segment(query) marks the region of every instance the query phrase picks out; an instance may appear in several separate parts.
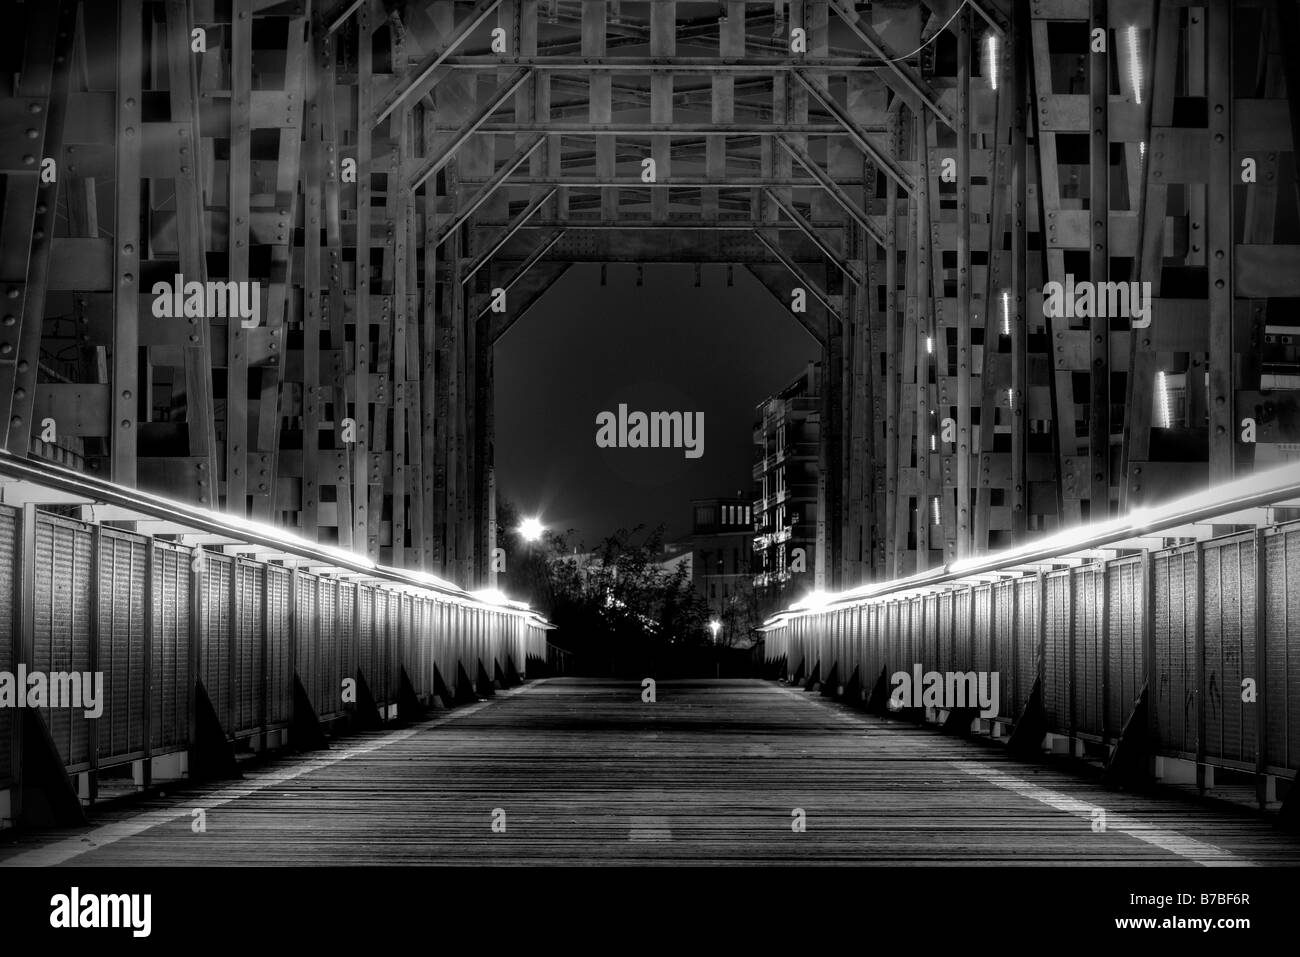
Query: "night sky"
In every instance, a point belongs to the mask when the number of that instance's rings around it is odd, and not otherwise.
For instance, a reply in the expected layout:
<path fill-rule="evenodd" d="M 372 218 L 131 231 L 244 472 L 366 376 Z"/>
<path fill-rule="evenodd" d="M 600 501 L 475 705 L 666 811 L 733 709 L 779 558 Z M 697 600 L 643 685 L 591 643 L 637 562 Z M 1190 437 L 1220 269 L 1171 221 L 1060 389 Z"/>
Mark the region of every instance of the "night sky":
<path fill-rule="evenodd" d="M 727 288 L 725 265 L 705 265 L 699 289 L 689 265 L 646 265 L 643 286 L 635 287 L 635 265 L 610 264 L 605 287 L 600 286 L 600 265 L 579 263 L 570 269 L 496 347 L 496 475 L 499 498 L 514 502 L 524 515 L 538 514 L 553 531 L 575 530 L 577 540 L 591 547 L 620 527 L 665 525 L 669 539 L 690 533 L 690 499 L 751 492 L 752 430 L 755 404 L 784 386 L 820 355 L 816 343 L 743 266 L 733 269 L 734 286 Z M 596 415 L 603 410 L 616 412 L 621 401 L 631 410 L 704 412 L 704 455 L 697 459 L 685 459 L 684 449 L 596 447 Z"/>

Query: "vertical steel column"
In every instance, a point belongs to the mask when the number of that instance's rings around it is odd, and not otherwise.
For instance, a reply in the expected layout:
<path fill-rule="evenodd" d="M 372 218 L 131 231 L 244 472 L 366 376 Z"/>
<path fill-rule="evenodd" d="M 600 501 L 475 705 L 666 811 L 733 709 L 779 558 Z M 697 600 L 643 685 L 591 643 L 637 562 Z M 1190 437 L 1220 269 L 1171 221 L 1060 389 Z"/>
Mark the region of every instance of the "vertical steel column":
<path fill-rule="evenodd" d="M 228 251 L 228 278 L 236 282 L 250 282 L 251 154 L 252 41 L 252 0 L 232 0 L 230 47 L 230 107 Z M 228 317 L 227 324 L 226 442 L 226 510 L 240 516 L 247 516 L 248 426 L 248 337 L 238 317 Z"/>
<path fill-rule="evenodd" d="M 1011 143 L 1011 294 L 1013 302 L 1010 319 L 1012 417 L 1011 422 L 1011 488 L 1008 503 L 1011 514 L 1011 541 L 1017 545 L 1025 539 L 1031 501 L 1026 465 L 1026 440 L 1028 419 L 1027 356 L 1028 253 L 1027 238 L 1029 226 L 1028 188 L 1029 155 L 1026 128 L 1033 111 L 1029 96 L 1030 49 L 1027 10 L 1018 4 L 1012 16 L 1011 48 L 1013 113 Z"/>
<path fill-rule="evenodd" d="M 1090 279 L 1096 284 L 1109 279 L 1109 91 L 1109 61 L 1107 52 L 1090 52 L 1088 58 L 1090 107 L 1089 170 Z M 1089 522 L 1104 521 L 1109 517 L 1110 463 L 1110 318 L 1094 316 L 1090 319 L 1089 418 L 1089 480 L 1087 484 L 1089 501 Z M 1090 30 L 1108 31 L 1107 0 L 1090 0 Z"/>
<path fill-rule="evenodd" d="M 137 425 L 140 407 L 147 408 L 148 396 L 138 396 L 140 242 L 140 191 L 142 127 L 143 23 L 143 0 L 119 0 L 116 119 L 116 175 L 114 237 L 114 285 L 112 411 L 110 450 L 112 482 L 129 486 L 136 485 Z"/>
<path fill-rule="evenodd" d="M 302 357 L 302 533 L 311 540 L 320 541 L 321 523 L 320 490 L 323 471 L 319 446 L 325 393 L 321 378 L 320 347 L 322 326 L 321 275 L 321 173 L 325 161 L 321 112 L 322 98 L 320 86 L 324 81 L 322 35 L 317 32 L 307 67 L 307 88 L 302 170 L 303 212 L 303 296 L 302 319 L 303 334 Z"/>
<path fill-rule="evenodd" d="M 1234 63 L 1233 33 L 1234 21 L 1233 5 L 1227 0 L 1209 0 L 1207 7 L 1207 112 L 1209 165 L 1206 186 L 1207 263 L 1209 311 L 1208 376 L 1209 461 L 1208 480 L 1211 486 L 1232 480 L 1235 470 L 1235 353 L 1233 343 L 1234 299 L 1234 234 L 1233 183 L 1237 181 L 1238 170 L 1234 168 L 1232 67 Z M 1290 98 L 1300 97 L 1300 91 L 1289 90 Z"/>
<path fill-rule="evenodd" d="M 970 212 L 969 205 L 970 183 L 970 11 L 965 6 L 958 12 L 956 137 L 957 195 L 957 425 L 956 488 L 956 559 L 969 557 L 972 547 L 971 504 L 971 459 L 973 450 L 971 372 L 973 361 L 970 300 L 971 296 Z M 939 341 L 936 346 L 942 356 L 947 344 Z M 984 349 L 991 346 L 986 337 Z"/>
<path fill-rule="evenodd" d="M 356 166 L 357 208 L 354 317 L 355 321 L 354 357 L 354 416 L 356 423 L 356 441 L 353 445 L 352 478 L 352 540 L 354 549 L 375 561 L 378 557 L 378 539 L 368 520 L 368 511 L 372 504 L 369 493 L 371 436 L 370 415 L 370 383 L 373 367 L 370 346 L 370 270 L 371 218 L 370 201 L 372 148 L 370 123 L 363 120 L 357 125 Z M 357 117 L 368 117 L 372 110 L 374 94 L 373 57 L 371 19 L 368 5 L 363 5 L 357 16 Z M 376 428 L 382 428 L 384 423 L 376 423 Z"/>
<path fill-rule="evenodd" d="M 916 307 L 911 335 L 915 356 L 914 388 L 911 413 L 914 423 L 912 436 L 915 452 L 916 542 L 914 571 L 920 572 L 929 568 L 930 535 L 929 531 L 931 486 L 929 471 L 931 453 L 928 438 L 939 422 L 931 422 L 928 383 L 930 362 L 926 341 L 935 338 L 931 309 L 931 169 L 928 133 L 932 120 L 918 109 L 914 114 L 917 153 L 920 166 L 916 179 L 916 238 L 915 257 Z M 936 341 L 935 348 L 940 350 L 943 344 Z M 899 453 L 907 452 L 904 446 Z"/>

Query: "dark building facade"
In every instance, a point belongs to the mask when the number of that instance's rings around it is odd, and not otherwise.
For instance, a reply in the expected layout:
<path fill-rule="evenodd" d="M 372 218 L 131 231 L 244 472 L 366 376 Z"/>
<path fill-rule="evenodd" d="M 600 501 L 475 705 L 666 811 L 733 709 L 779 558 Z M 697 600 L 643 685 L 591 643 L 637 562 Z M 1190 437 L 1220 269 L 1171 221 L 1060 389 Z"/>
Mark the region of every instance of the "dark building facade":
<path fill-rule="evenodd" d="M 817 531 L 819 509 L 824 508 L 819 488 L 819 464 L 821 363 L 810 363 L 802 374 L 776 394 L 758 404 L 754 427 L 753 584 L 768 597 L 787 591 L 797 593 L 820 587 Z"/>

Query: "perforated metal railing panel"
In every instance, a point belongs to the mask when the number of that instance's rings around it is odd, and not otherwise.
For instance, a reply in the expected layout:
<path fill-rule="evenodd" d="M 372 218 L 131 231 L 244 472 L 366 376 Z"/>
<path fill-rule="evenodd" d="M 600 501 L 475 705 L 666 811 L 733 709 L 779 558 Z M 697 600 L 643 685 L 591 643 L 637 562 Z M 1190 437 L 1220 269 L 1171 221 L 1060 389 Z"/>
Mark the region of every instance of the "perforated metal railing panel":
<path fill-rule="evenodd" d="M 1198 592 L 1195 547 L 1187 546 L 1156 554 L 1153 561 L 1154 600 L 1152 617 L 1155 636 L 1155 702 L 1158 743 L 1165 751 L 1194 756 L 1197 748 L 1198 719 L 1197 715 L 1195 614 Z"/>
<path fill-rule="evenodd" d="M 1073 578 L 1074 616 L 1074 656 L 1071 686 L 1072 712 L 1075 732 L 1101 736 L 1103 729 L 1102 685 L 1103 679 L 1102 638 L 1104 606 L 1102 600 L 1104 577 L 1099 566 L 1087 566 L 1077 570 Z"/>
<path fill-rule="evenodd" d="M 234 581 L 233 572 L 234 560 L 226 556 L 209 553 L 203 561 L 202 576 L 204 589 L 203 626 L 200 637 L 199 674 L 218 719 L 226 729 L 234 725 L 234 701 L 231 691 Z"/>
<path fill-rule="evenodd" d="M 267 598 L 266 609 L 266 651 L 267 671 L 266 678 L 267 700 L 266 720 L 273 727 L 283 725 L 291 721 L 293 701 L 293 678 L 290 662 L 290 641 L 292 625 L 290 598 L 292 573 L 287 569 L 275 566 L 267 566 L 265 584 Z"/>
<path fill-rule="evenodd" d="M 151 661 L 151 747 L 156 751 L 188 746 L 192 679 L 190 671 L 189 648 L 193 595 L 192 594 L 191 550 L 156 541 L 153 546 L 153 619 Z"/>
<path fill-rule="evenodd" d="M 1116 560 L 1108 565 L 1106 576 L 1107 623 L 1105 633 L 1107 644 L 1107 680 L 1106 725 L 1108 733 L 1113 736 L 1120 733 L 1137 703 L 1145 678 L 1145 655 L 1143 625 L 1145 611 L 1143 607 L 1142 560 L 1136 557 Z"/>
<path fill-rule="evenodd" d="M 1300 525 L 1269 531 L 1265 538 L 1264 571 L 1267 598 L 1264 618 L 1266 641 L 1266 675 L 1263 684 L 1267 718 L 1265 733 L 1266 766 L 1273 768 L 1300 769 L 1300 573 Z"/>
<path fill-rule="evenodd" d="M 1200 691 L 1204 709 L 1205 751 L 1208 756 L 1230 761 L 1255 763 L 1257 749 L 1255 719 L 1257 708 L 1252 705 L 1242 706 L 1242 679 L 1256 674 L 1255 602 L 1256 598 L 1254 538 L 1254 534 L 1206 543 L 1203 552 L 1203 571 L 1201 577 L 1204 590 L 1201 606 L 1204 617 L 1204 658 Z"/>
<path fill-rule="evenodd" d="M 1014 719 L 1018 713 L 1016 704 L 1021 695 L 1020 681 L 1016 665 L 1015 649 L 1016 641 L 1016 583 L 1012 581 L 1001 581 L 994 586 L 993 663 L 991 669 L 999 673 L 998 705 L 1000 718 Z"/>
<path fill-rule="evenodd" d="M 16 637 L 15 618 L 16 605 L 15 598 L 18 589 L 17 556 L 19 518 L 16 509 L 0 505 L 0 670 L 13 674 L 15 670 L 14 642 Z M 11 782 L 15 777 L 13 736 L 16 729 L 12 709 L 0 708 L 0 783 Z"/>
<path fill-rule="evenodd" d="M 90 527 L 84 523 L 37 513 L 34 556 L 35 590 L 33 609 L 33 648 L 29 669 L 47 674 L 93 671 L 91 658 L 92 596 L 95 590 L 92 573 L 93 536 Z M 67 768 L 79 770 L 88 766 L 90 753 L 89 726 L 82 707 L 67 706 L 39 709 L 60 756 Z"/>
<path fill-rule="evenodd" d="M 1016 580 L 1016 603 L 1017 647 L 1015 665 L 1016 684 L 1018 691 L 1015 697 L 1015 716 L 1018 717 L 1027 703 L 1038 674 L 1039 649 L 1042 638 L 1040 623 L 1039 581 L 1035 577 Z"/>
<path fill-rule="evenodd" d="M 339 695 L 338 690 L 343 678 L 355 678 L 358 670 L 359 643 L 358 639 L 357 610 L 359 587 L 353 583 L 339 582 L 337 586 L 336 607 L 335 654 L 332 660 L 333 674 L 330 679 L 329 691 L 334 709 L 338 708 Z"/>
<path fill-rule="evenodd" d="M 1045 576 L 1045 586 L 1047 607 L 1043 653 L 1043 703 L 1048 727 L 1055 731 L 1066 732 L 1070 724 L 1070 687 L 1069 682 L 1071 613 L 1072 600 L 1071 571 L 1052 571 Z"/>
<path fill-rule="evenodd" d="M 228 730 L 235 734 L 247 734 L 259 730 L 262 724 L 263 662 L 265 635 L 263 565 L 240 559 L 236 561 L 233 570 L 235 587 L 234 624 L 234 644 L 232 704 L 234 709 L 234 722 Z"/>
<path fill-rule="evenodd" d="M 95 670 L 103 673 L 105 707 L 96 725 L 98 740 L 98 760 L 101 766 L 128 760 L 142 754 L 146 748 L 144 720 L 145 714 L 146 646 L 144 625 L 148 552 L 147 540 L 142 537 L 106 528 L 100 530 L 98 563 L 97 654 Z"/>

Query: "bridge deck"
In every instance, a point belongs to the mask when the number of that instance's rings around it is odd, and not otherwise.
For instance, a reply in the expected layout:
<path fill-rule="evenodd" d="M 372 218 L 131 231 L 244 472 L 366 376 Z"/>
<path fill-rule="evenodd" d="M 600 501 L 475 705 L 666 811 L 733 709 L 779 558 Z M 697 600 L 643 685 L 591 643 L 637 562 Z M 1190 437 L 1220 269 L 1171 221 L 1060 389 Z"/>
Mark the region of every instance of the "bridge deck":
<path fill-rule="evenodd" d="M 1284 836 L 1248 812 L 1107 791 L 1079 775 L 1010 760 L 997 749 L 896 722 L 865 716 L 800 691 L 752 680 L 659 682 L 655 704 L 642 703 L 637 683 L 570 679 L 542 680 L 414 727 L 341 739 L 327 752 L 284 759 L 226 785 L 171 791 L 130 808 L 105 811 L 84 831 L 30 836 L 0 851 L 0 864 L 150 865 L 395 864 L 666 862 L 949 864 L 973 863 L 1216 864 L 1300 862 L 1300 840 Z M 791 829 L 796 807 L 806 812 L 806 832 Z M 494 808 L 505 812 L 505 833 L 492 831 Z M 193 811 L 205 809 L 206 833 L 195 833 Z M 1094 831 L 1097 807 L 1105 811 L 1105 832 Z"/>

